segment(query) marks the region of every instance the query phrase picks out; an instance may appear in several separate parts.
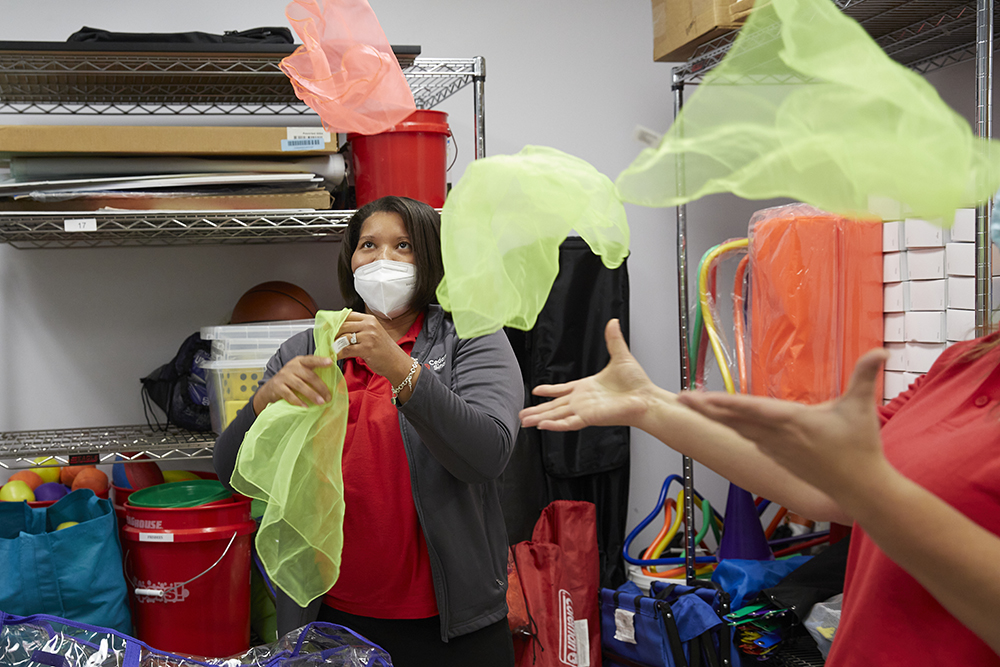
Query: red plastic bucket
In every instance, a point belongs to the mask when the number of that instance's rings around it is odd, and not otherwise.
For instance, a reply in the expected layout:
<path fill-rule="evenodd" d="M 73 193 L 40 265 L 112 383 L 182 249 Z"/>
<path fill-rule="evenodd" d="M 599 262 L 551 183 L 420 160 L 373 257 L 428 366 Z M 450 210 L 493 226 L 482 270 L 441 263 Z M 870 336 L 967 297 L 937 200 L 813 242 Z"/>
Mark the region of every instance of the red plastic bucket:
<path fill-rule="evenodd" d="M 417 110 L 405 120 L 382 133 L 374 135 L 348 134 L 347 138 L 351 145 L 357 207 L 384 196 L 391 195 L 408 197 L 422 201 L 436 208 L 443 206 L 446 197 L 447 143 L 450 131 L 447 121 L 447 113 L 433 110 Z"/>
<path fill-rule="evenodd" d="M 144 508 L 125 503 L 126 525 L 123 531 L 126 575 L 129 585 L 137 638 L 158 649 L 202 657 L 226 657 L 249 649 L 251 540 L 256 524 L 250 517 L 250 498 L 238 496 L 230 502 L 187 508 Z"/>

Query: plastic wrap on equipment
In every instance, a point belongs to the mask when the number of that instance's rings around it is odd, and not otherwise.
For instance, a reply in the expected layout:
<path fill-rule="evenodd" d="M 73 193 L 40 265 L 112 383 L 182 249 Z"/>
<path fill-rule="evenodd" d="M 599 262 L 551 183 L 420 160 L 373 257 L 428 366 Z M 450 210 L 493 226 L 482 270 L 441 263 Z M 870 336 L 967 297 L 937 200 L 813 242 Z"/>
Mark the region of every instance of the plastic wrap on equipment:
<path fill-rule="evenodd" d="M 807 630 L 816 642 L 822 656 L 826 658 L 830 650 L 841 615 L 843 594 L 838 594 L 823 602 L 814 605 L 804 623 Z"/>
<path fill-rule="evenodd" d="M 197 659 L 172 654 L 152 648 L 137 639 L 109 629 L 75 623 L 54 616 L 38 615 L 23 617 L 0 612 L 0 663 L 5 667 L 38 667 L 42 665 L 58 665 L 62 667 L 239 667 L 391 667 L 391 660 L 385 651 L 344 627 L 328 623 L 312 623 L 288 633 L 275 642 L 251 648 L 244 653 L 226 658 Z"/>
<path fill-rule="evenodd" d="M 751 393 L 814 404 L 835 398 L 845 389 L 857 359 L 868 350 L 882 345 L 882 287 L 881 222 L 851 219 L 827 213 L 802 203 L 758 211 L 750 221 L 750 287 Z"/>

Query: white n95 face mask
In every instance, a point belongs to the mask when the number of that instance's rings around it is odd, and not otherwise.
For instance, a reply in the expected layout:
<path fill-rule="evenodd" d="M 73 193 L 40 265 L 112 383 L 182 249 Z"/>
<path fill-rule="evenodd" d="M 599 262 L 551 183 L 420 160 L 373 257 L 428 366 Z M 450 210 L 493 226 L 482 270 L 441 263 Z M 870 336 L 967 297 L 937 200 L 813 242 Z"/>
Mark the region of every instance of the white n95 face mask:
<path fill-rule="evenodd" d="M 416 287 L 416 268 L 414 264 L 390 260 L 377 260 L 358 268 L 354 273 L 354 288 L 370 310 L 389 319 L 396 317 L 406 311 L 409 306 Z"/>

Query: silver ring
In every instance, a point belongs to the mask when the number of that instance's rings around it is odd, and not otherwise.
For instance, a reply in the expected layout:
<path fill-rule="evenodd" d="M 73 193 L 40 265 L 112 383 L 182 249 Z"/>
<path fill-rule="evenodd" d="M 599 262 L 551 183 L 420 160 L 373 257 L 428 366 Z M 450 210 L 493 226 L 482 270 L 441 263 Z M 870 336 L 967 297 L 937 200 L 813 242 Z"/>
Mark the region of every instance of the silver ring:
<path fill-rule="evenodd" d="M 353 332 L 350 335 L 350 344 L 357 344 L 357 334 Z"/>

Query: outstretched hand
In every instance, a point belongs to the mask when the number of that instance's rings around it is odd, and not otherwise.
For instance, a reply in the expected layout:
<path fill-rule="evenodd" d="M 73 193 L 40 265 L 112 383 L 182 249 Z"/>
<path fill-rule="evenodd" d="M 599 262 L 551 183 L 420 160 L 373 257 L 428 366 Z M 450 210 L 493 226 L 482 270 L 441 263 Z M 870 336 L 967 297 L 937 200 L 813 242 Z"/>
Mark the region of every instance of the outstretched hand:
<path fill-rule="evenodd" d="M 622 334 L 618 319 L 611 319 L 606 326 L 605 337 L 610 357 L 608 365 L 595 375 L 559 385 L 539 385 L 531 392 L 535 395 L 555 399 L 523 410 L 519 414 L 523 427 L 535 426 L 542 430 L 564 431 L 577 430 L 589 426 L 631 425 L 643 415 L 648 404 L 646 394 L 654 385 L 630 352 Z"/>
<path fill-rule="evenodd" d="M 717 392 L 685 392 L 678 397 L 680 402 L 705 416 L 731 428 L 755 443 L 762 452 L 800 478 L 839 500 L 864 477 L 883 474 L 888 464 L 882 453 L 875 399 L 876 378 L 887 356 L 883 349 L 869 351 L 857 363 L 847 389 L 841 397 L 823 404 L 811 406 L 782 400 Z"/>

